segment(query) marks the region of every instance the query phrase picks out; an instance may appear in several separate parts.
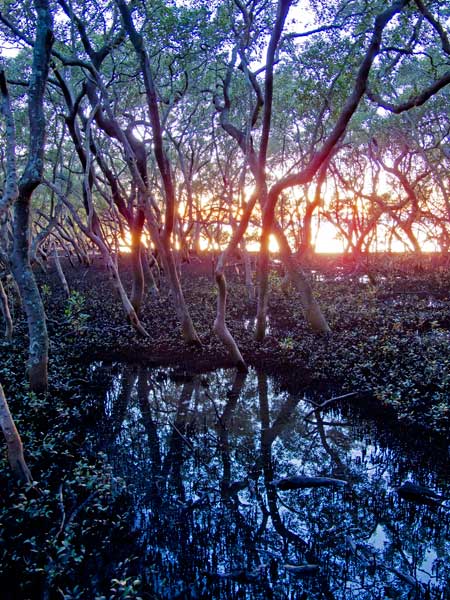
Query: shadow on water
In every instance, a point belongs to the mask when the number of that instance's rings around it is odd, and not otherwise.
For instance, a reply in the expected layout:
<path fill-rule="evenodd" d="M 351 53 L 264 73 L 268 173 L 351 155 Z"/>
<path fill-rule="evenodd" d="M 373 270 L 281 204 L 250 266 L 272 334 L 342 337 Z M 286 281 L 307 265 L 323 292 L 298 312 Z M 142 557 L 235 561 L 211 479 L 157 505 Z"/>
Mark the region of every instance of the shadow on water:
<path fill-rule="evenodd" d="M 436 457 L 393 440 L 379 439 L 372 424 L 346 407 L 345 416 L 333 402 L 322 409 L 318 406 L 325 398 L 290 393 L 274 379 L 253 370 L 247 376 L 228 370 L 192 375 L 173 368 L 148 368 L 97 363 L 91 366 L 94 374 L 110 369 L 110 386 L 105 392 L 100 444 L 116 474 L 124 478 L 134 501 L 134 527 L 140 539 L 141 575 L 150 598 L 267 598 L 306 599 L 445 598 L 449 577 L 449 486 L 445 470 L 447 457 L 441 452 Z"/>

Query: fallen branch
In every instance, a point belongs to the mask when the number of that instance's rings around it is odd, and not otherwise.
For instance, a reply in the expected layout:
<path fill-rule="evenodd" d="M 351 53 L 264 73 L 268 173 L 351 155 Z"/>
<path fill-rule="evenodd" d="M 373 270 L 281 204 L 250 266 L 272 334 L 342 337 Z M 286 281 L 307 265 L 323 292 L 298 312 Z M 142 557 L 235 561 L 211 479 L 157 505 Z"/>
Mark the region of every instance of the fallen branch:
<path fill-rule="evenodd" d="M 324 487 L 341 487 L 348 484 L 347 480 L 325 477 L 292 476 L 294 477 L 290 477 L 272 481 L 272 484 L 280 490 L 287 490 L 300 489 Z"/>
<path fill-rule="evenodd" d="M 285 564 L 283 565 L 286 570 L 299 576 L 307 576 L 316 575 L 319 570 L 319 565 L 315 564 L 307 564 L 299 565 Z"/>
<path fill-rule="evenodd" d="M 55 541 L 59 538 L 60 534 L 64 531 L 66 520 L 66 516 L 64 504 L 63 493 L 63 485 L 61 482 L 58 493 L 59 501 L 58 503 L 61 511 L 62 516 L 60 528 L 59 529 L 55 536 Z"/>
<path fill-rule="evenodd" d="M 425 591 L 423 585 L 414 577 L 395 567 L 390 566 L 379 560 L 378 556 L 375 549 L 356 542 L 348 536 L 346 536 L 346 541 L 347 545 L 356 558 L 362 565 L 366 567 L 382 569 L 393 574 L 407 584 L 423 593 Z"/>
<path fill-rule="evenodd" d="M 356 392 L 352 392 L 341 395 L 327 400 L 321 404 L 318 405 L 312 410 L 304 416 L 305 421 L 310 417 L 317 411 L 323 410 L 333 403 L 347 398 L 358 396 L 361 392 L 357 391 Z"/>

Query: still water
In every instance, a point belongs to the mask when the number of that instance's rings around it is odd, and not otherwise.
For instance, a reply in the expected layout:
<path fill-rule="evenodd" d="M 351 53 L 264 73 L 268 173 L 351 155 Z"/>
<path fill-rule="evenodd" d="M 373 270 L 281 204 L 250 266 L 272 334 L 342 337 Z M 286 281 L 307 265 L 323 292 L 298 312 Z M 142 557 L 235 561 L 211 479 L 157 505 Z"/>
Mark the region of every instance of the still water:
<path fill-rule="evenodd" d="M 103 399 L 104 411 L 101 445 L 116 475 L 124 477 L 134 502 L 134 528 L 138 536 L 144 587 L 153 598 L 255 598 L 305 599 L 449 598 L 449 571 L 450 490 L 446 451 L 432 452 L 429 443 L 405 442 L 383 432 L 376 424 L 348 407 L 349 399 L 319 407 L 333 394 L 294 393 L 279 381 L 253 369 L 246 375 L 224 369 L 202 374 L 189 374 L 175 368 L 148 368 L 97 363 L 92 370 L 108 371 L 108 385 Z"/>

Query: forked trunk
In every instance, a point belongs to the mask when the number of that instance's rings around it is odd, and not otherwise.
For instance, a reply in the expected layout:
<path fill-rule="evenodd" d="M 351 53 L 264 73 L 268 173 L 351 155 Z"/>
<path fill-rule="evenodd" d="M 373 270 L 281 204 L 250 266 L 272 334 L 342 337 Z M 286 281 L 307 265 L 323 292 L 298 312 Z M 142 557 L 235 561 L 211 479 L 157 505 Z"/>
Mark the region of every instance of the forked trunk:
<path fill-rule="evenodd" d="M 303 310 L 305 318 L 312 330 L 318 333 L 329 333 L 331 330 L 324 316 L 318 303 L 314 297 L 310 283 L 304 273 L 295 264 L 289 266 L 285 263 L 290 279 L 297 290 Z"/>
<path fill-rule="evenodd" d="M 293 257 L 286 237 L 278 224 L 274 224 L 274 232 L 276 235 L 280 250 L 280 257 L 285 267 L 287 275 L 297 290 L 306 320 L 313 331 L 320 333 L 327 333 L 331 331 L 318 303 L 315 298 L 310 284 L 304 273 L 297 266 Z M 269 237 L 268 232 L 263 232 L 261 239 L 261 247 L 259 265 L 259 282 L 257 316 L 255 332 L 255 339 L 259 341 L 264 339 L 266 331 L 267 318 L 268 296 L 269 248 Z"/>
<path fill-rule="evenodd" d="M 33 481 L 30 471 L 25 461 L 23 451 L 23 445 L 13 419 L 11 415 L 3 389 L 0 383 L 0 425 L 6 441 L 7 446 L 8 460 L 12 470 L 17 479 L 27 484 L 32 485 Z"/>
<path fill-rule="evenodd" d="M 46 391 L 48 386 L 47 374 L 48 352 L 48 339 L 45 312 L 35 279 L 31 268 L 29 255 L 31 234 L 30 222 L 31 198 L 36 187 L 41 183 L 44 163 L 45 133 L 44 97 L 48 73 L 51 49 L 53 41 L 52 24 L 52 14 L 47 0 L 34 0 L 37 18 L 36 27 L 36 37 L 33 47 L 33 59 L 32 70 L 28 88 L 28 111 L 30 130 L 30 137 L 28 149 L 28 160 L 18 186 L 19 194 L 14 207 L 13 234 L 14 239 L 11 260 L 11 269 L 18 286 L 27 318 L 29 335 L 29 376 L 31 390 L 37 392 Z"/>
<path fill-rule="evenodd" d="M 319 333 L 329 333 L 331 330 L 314 296 L 311 285 L 304 273 L 296 264 L 287 240 L 283 232 L 277 224 L 275 231 L 279 245 L 281 258 L 286 269 L 287 274 L 297 290 L 304 313 L 306 319 L 312 330 Z"/>
<path fill-rule="evenodd" d="M 241 242 L 248 225 L 254 207 L 258 198 L 258 194 L 256 191 L 251 197 L 244 209 L 240 223 L 233 233 L 233 235 L 227 247 L 221 254 L 218 259 L 215 271 L 215 276 L 218 289 L 218 294 L 216 318 L 214 324 L 214 330 L 229 351 L 232 359 L 240 370 L 246 371 L 247 367 L 243 359 L 236 342 L 228 329 L 226 325 L 226 306 L 227 288 L 224 270 L 229 258 Z"/>

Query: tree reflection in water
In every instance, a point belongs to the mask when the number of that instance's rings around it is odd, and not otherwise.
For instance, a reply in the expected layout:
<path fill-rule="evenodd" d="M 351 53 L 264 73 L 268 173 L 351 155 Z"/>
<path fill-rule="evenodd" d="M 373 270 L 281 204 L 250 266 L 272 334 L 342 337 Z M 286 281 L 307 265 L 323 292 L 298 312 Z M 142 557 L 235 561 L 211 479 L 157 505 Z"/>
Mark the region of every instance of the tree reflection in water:
<path fill-rule="evenodd" d="M 155 598 L 321 598 L 333 599 L 416 598 L 444 598 L 449 576 L 448 554 L 449 503 L 429 506 L 401 499 L 394 489 L 407 479 L 448 494 L 444 457 L 424 456 L 393 441 L 379 441 L 369 423 L 349 412 L 345 418 L 335 407 L 323 412 L 306 396 L 290 394 L 264 373 L 252 371 L 247 375 L 224 369 L 205 374 L 186 374 L 172 368 L 116 367 L 104 400 L 103 446 L 116 473 L 125 479 L 135 501 L 135 527 L 140 536 L 144 588 Z M 331 477 L 348 481 L 346 486 L 330 488 L 279 490 L 275 480 L 296 475 Z"/>

